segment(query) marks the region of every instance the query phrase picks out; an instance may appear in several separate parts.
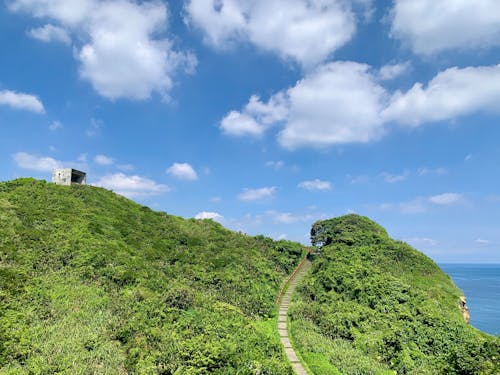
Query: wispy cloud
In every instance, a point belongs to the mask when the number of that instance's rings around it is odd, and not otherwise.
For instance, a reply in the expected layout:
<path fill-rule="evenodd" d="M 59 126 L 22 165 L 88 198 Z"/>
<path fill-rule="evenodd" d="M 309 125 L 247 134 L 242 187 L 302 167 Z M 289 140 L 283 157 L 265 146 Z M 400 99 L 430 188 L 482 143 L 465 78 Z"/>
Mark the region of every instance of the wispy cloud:
<path fill-rule="evenodd" d="M 114 164 L 114 159 L 108 156 L 101 154 L 94 156 L 94 162 L 99 165 L 104 166 L 108 166 Z"/>
<path fill-rule="evenodd" d="M 401 182 L 405 180 L 410 176 L 410 172 L 408 170 L 404 170 L 403 174 L 392 174 L 385 172 L 381 173 L 381 177 L 383 178 L 385 182 L 390 183 L 394 183 Z"/>
<path fill-rule="evenodd" d="M 332 189 L 333 187 L 331 183 L 332 182 L 315 179 L 313 180 L 308 180 L 300 182 L 298 185 L 299 188 L 311 191 L 327 191 Z"/>
<path fill-rule="evenodd" d="M 382 203 L 375 207 L 381 210 L 397 210 L 405 214 L 413 214 L 424 213 L 431 209 L 431 208 L 440 206 L 442 207 L 449 206 L 447 207 L 463 204 L 467 201 L 462 194 L 454 193 L 444 193 L 436 195 L 424 197 L 418 197 L 412 200 L 398 203 Z"/>
<path fill-rule="evenodd" d="M 486 245 L 491 243 L 491 241 L 489 240 L 479 238 L 475 240 L 475 242 L 482 245 Z"/>
<path fill-rule="evenodd" d="M 261 188 L 257 188 L 255 189 L 247 188 L 243 189 L 241 193 L 238 195 L 238 199 L 242 200 L 243 201 L 253 201 L 273 197 L 277 189 L 276 187 L 265 187 Z"/>

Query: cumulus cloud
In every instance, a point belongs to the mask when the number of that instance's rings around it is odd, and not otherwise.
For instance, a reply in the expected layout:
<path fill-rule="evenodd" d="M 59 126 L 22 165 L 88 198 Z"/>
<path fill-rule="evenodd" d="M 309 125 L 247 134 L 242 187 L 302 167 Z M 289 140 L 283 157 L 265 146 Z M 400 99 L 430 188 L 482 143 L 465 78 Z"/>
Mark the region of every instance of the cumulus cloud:
<path fill-rule="evenodd" d="M 99 165 L 106 166 L 111 165 L 115 162 L 114 161 L 112 158 L 105 155 L 99 154 L 101 155 L 96 155 L 94 158 L 94 162 Z"/>
<path fill-rule="evenodd" d="M 355 2 L 365 10 L 371 6 L 371 1 L 317 0 L 313 1 L 301 0 L 288 0 L 285 7 L 281 0 L 258 0 L 254 1 L 234 0 L 189 0 L 185 6 L 187 23 L 201 29 L 207 43 L 220 48 L 225 48 L 236 42 L 249 41 L 261 49 L 274 52 L 284 58 L 292 58 L 307 68 L 325 60 L 329 55 L 348 42 L 354 34 L 356 29 L 356 18 L 351 5 Z M 273 22 L 269 22 L 271 16 Z"/>
<path fill-rule="evenodd" d="M 64 28 L 52 25 L 53 24 L 47 24 L 42 27 L 32 29 L 27 32 L 29 36 L 40 41 L 47 42 L 60 42 L 66 44 L 71 44 L 71 39 L 68 33 Z"/>
<path fill-rule="evenodd" d="M 63 163 L 60 161 L 50 157 L 36 155 L 25 152 L 18 152 L 12 155 L 12 156 L 18 167 L 25 169 L 32 170 L 40 172 L 50 172 L 54 169 L 62 167 Z"/>
<path fill-rule="evenodd" d="M 260 98 L 255 95 L 251 96 L 248 103 L 242 111 L 231 111 L 221 120 L 220 127 L 223 132 L 230 135 L 241 136 L 245 135 L 258 136 L 262 135 L 269 127 L 281 122 L 286 118 L 288 111 L 286 100 L 283 93 L 278 93 L 270 98 L 267 104 L 262 102 Z"/>
<path fill-rule="evenodd" d="M 439 73 L 425 86 L 421 83 L 417 83 L 405 93 L 398 91 L 393 95 L 387 108 L 383 110 L 382 115 L 385 121 L 393 121 L 408 126 L 418 126 L 424 123 L 447 120 L 481 111 L 499 111 L 498 100 L 500 96 L 500 63 L 499 65 L 489 66 L 460 68 L 454 67 Z"/>
<path fill-rule="evenodd" d="M 416 54 L 427 55 L 450 49 L 466 49 L 495 46 L 500 46 L 500 2 L 493 0 L 470 1 L 466 0 L 395 0 L 392 12 L 392 27 L 391 32 L 392 36 L 401 40 L 411 48 Z"/>
<path fill-rule="evenodd" d="M 44 113 L 45 111 L 43 104 L 37 96 L 30 94 L 23 93 L 7 90 L 0 90 L 0 105 L 5 105 L 15 109 L 25 110 L 37 113 Z"/>
<path fill-rule="evenodd" d="M 166 172 L 172 176 L 182 180 L 197 180 L 198 176 L 196 172 L 190 164 L 186 163 L 175 163 L 167 169 Z"/>
<path fill-rule="evenodd" d="M 306 190 L 313 191 L 324 191 L 331 190 L 332 188 L 332 184 L 328 181 L 324 181 L 317 179 L 313 179 L 315 180 L 310 180 L 299 182 L 298 187 Z"/>
<path fill-rule="evenodd" d="M 243 136 L 248 135 L 255 136 L 259 136 L 263 134 L 265 129 L 263 125 L 258 123 L 252 116 L 236 111 L 231 111 L 222 119 L 220 124 L 220 128 L 225 134 L 237 136 Z"/>
<path fill-rule="evenodd" d="M 43 30 L 32 31 L 34 35 L 53 40 L 56 34 L 62 37 L 62 30 L 68 30 L 77 35 L 74 57 L 80 62 L 79 72 L 82 78 L 88 80 L 99 94 L 109 99 L 127 98 L 134 99 L 147 99 L 154 91 L 165 97 L 172 84 L 172 74 L 181 67 L 191 72 L 196 64 L 196 58 L 189 53 L 175 51 L 171 40 L 164 37 L 167 23 L 167 9 L 165 4 L 159 1 L 137 2 L 130 0 L 113 1 L 109 0 L 86 0 L 75 2 L 60 0 L 14 0 L 9 3 L 10 10 L 16 12 L 26 12 L 37 18 L 49 19 L 58 24 Z"/>
<path fill-rule="evenodd" d="M 368 65 L 351 62 L 334 62 L 319 67 L 299 81 L 291 88 L 273 95 L 265 104 L 256 96 L 252 96 L 242 112 L 230 112 L 232 120 L 244 115 L 239 128 L 252 129 L 245 132 L 239 131 L 241 135 L 251 133 L 260 135 L 272 125 L 284 124 L 278 137 L 279 143 L 290 150 L 300 147 L 324 147 L 337 144 L 372 141 L 379 138 L 384 132 L 383 123 L 380 116 L 386 92 L 377 82 Z M 228 119 L 227 115 L 221 122 L 221 128 L 225 129 L 224 122 Z"/>
<path fill-rule="evenodd" d="M 382 102 L 385 92 L 383 88 L 377 84 L 367 65 L 353 62 L 336 62 L 322 66 L 301 80 L 292 88 L 287 91 L 287 96 L 289 103 L 289 112 L 288 119 L 278 138 L 280 144 L 286 148 L 293 149 L 306 146 L 315 147 L 323 147 L 336 144 L 359 142 L 365 143 L 379 138 L 383 133 L 383 125 L 379 115 L 382 106 Z"/>
<path fill-rule="evenodd" d="M 199 219 L 202 220 L 207 219 L 218 220 L 223 219 L 223 216 L 216 212 L 214 212 L 202 211 L 195 215 L 195 219 Z"/>
<path fill-rule="evenodd" d="M 96 185 L 111 190 L 119 194 L 129 198 L 133 198 L 154 195 L 160 194 L 168 191 L 171 189 L 166 185 L 160 184 L 148 178 L 135 175 L 126 175 L 122 173 L 116 173 L 114 174 L 109 174 L 102 177 L 94 184 Z"/>
<path fill-rule="evenodd" d="M 265 187 L 261 188 L 255 188 L 257 189 L 245 188 L 238 196 L 238 198 L 243 201 L 253 201 L 271 197 L 275 194 L 276 190 L 276 187 Z"/>

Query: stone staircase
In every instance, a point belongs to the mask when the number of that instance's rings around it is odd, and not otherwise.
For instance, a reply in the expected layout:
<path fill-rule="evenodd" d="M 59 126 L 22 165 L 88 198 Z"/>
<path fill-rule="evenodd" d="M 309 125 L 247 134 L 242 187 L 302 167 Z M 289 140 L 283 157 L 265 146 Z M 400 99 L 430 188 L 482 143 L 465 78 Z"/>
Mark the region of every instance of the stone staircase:
<path fill-rule="evenodd" d="M 279 308 L 278 323 L 278 331 L 280 336 L 281 342 L 284 347 L 287 356 L 296 374 L 301 375 L 309 375 L 298 358 L 291 344 L 287 327 L 287 318 L 288 310 L 291 299 L 296 287 L 301 280 L 310 268 L 311 264 L 309 260 L 305 259 L 299 266 L 290 279 L 288 283 L 288 288 L 281 297 Z"/>

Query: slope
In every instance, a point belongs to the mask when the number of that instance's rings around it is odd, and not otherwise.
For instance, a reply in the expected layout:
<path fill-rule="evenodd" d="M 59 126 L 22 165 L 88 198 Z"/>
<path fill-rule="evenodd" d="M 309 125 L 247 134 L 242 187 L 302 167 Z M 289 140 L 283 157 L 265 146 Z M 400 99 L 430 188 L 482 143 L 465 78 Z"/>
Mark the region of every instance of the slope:
<path fill-rule="evenodd" d="M 461 292 L 444 272 L 429 258 L 402 242 L 390 239 L 385 230 L 367 218 L 355 215 L 348 215 L 343 217 L 316 222 L 311 231 L 312 242 L 321 250 L 311 269 L 297 289 L 296 298 L 290 307 L 291 335 L 298 350 L 315 374 L 500 374 L 499 356 L 500 352 L 499 339 L 482 333 L 466 323 L 459 308 Z"/>
<path fill-rule="evenodd" d="M 106 190 L 88 186 L 63 187 L 30 178 L 0 183 L 0 373 L 35 373 L 108 374 L 131 373 L 195 374 L 209 373 L 228 374 L 292 374 L 274 327 L 276 314 L 275 300 L 282 280 L 298 263 L 305 252 L 300 244 L 284 241 L 275 241 L 261 236 L 251 237 L 229 231 L 211 220 L 187 220 L 151 210 Z"/>

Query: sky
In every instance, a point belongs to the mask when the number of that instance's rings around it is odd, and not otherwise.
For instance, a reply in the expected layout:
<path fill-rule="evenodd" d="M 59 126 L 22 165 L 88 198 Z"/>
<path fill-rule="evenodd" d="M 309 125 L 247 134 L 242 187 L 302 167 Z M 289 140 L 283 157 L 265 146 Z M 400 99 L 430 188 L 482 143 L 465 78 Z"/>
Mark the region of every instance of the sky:
<path fill-rule="evenodd" d="M 309 230 L 314 221 L 350 213 L 364 214 L 384 226 L 392 237 L 408 242 L 438 262 L 500 263 L 500 2 L 496 0 L 245 0 L 144 0 L 0 0 L 0 181 L 26 176 L 49 180 L 53 168 L 70 167 L 86 171 L 89 184 L 104 187 L 157 210 L 188 218 L 214 219 L 232 230 L 309 243 Z"/>

